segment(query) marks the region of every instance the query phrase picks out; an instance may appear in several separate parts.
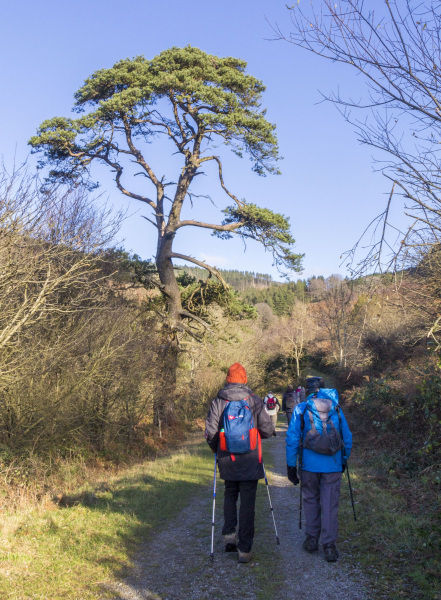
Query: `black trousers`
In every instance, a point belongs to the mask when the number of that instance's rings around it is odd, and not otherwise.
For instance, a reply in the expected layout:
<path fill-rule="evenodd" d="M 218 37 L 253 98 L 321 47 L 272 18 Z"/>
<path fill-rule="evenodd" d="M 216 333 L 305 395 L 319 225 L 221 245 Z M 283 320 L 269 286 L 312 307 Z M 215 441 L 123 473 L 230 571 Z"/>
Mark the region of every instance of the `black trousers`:
<path fill-rule="evenodd" d="M 227 535 L 235 532 L 237 524 L 237 501 L 240 494 L 239 526 L 238 533 L 238 548 L 243 552 L 250 552 L 252 547 L 254 534 L 255 503 L 258 480 L 240 481 L 235 481 L 225 480 L 224 507 L 224 524 L 222 534 Z"/>

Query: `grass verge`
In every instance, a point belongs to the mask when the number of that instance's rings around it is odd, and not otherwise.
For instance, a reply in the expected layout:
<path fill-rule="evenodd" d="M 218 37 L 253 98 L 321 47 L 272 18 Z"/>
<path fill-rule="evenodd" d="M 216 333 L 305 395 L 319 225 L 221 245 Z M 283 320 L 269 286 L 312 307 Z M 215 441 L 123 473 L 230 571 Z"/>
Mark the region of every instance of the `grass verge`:
<path fill-rule="evenodd" d="M 369 453 L 366 449 L 358 453 L 358 457 L 351 458 L 351 480 L 358 520 L 354 523 L 346 473 L 343 477 L 340 511 L 340 547 L 351 556 L 371 579 L 371 586 L 376 592 L 376 598 L 398 600 L 404 598 L 431 600 L 441 600 L 441 549 L 440 545 L 441 521 L 439 511 L 441 500 L 439 493 L 426 487 L 421 479 L 411 480 L 398 480 L 392 475 L 383 474 L 389 457 L 386 451 L 377 448 Z"/>
<path fill-rule="evenodd" d="M 109 480 L 103 485 L 79 490 L 77 494 L 64 498 L 65 508 L 54 505 L 50 507 L 29 509 L 25 512 L 2 515 L 0 558 L 0 599 L 5 600 L 56 600 L 62 599 L 77 600 L 102 599 L 106 598 L 105 583 L 123 577 L 131 565 L 131 559 L 140 541 L 147 539 L 151 531 L 160 529 L 182 509 L 197 492 L 199 487 L 208 485 L 212 476 L 211 454 L 205 443 L 187 444 L 187 446 L 175 454 L 136 466 Z"/>

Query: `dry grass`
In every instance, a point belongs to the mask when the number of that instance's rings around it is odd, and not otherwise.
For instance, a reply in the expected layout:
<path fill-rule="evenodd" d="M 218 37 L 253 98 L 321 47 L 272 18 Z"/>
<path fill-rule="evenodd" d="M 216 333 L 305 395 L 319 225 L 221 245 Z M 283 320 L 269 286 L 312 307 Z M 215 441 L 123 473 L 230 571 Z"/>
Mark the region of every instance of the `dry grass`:
<path fill-rule="evenodd" d="M 83 600 L 106 597 L 104 583 L 122 577 L 131 564 L 131 557 L 140 541 L 147 538 L 154 529 L 161 528 L 183 508 L 200 486 L 206 486 L 212 475 L 211 461 L 206 460 L 209 451 L 202 443 L 193 441 L 178 452 L 116 472 L 107 473 L 105 479 L 86 484 L 75 490 L 71 479 L 71 492 L 62 496 L 56 505 L 47 494 L 35 504 L 32 496 L 24 494 L 14 497 L 18 510 L 3 511 L 0 535 L 0 598 L 7 600 L 57 600 L 63 598 Z"/>

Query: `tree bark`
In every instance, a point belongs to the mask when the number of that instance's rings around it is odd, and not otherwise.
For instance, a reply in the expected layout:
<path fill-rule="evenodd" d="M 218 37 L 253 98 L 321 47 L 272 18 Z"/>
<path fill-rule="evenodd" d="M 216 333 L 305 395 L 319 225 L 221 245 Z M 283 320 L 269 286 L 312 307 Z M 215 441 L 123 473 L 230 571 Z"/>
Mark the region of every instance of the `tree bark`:
<path fill-rule="evenodd" d="M 181 300 L 181 296 L 172 261 L 172 248 L 175 235 L 175 232 L 170 233 L 166 233 L 158 238 L 156 262 L 159 277 L 162 287 L 161 289 L 167 298 L 167 313 L 169 318 L 170 328 L 174 331 L 178 330 L 181 321 L 182 305 Z"/>
<path fill-rule="evenodd" d="M 180 290 L 176 278 L 171 256 L 175 232 L 166 232 L 162 235 L 158 234 L 158 240 L 156 262 L 162 291 L 167 299 L 167 314 L 168 322 L 164 330 L 165 338 L 163 348 L 163 366 L 164 380 L 160 392 L 156 395 L 153 408 L 154 414 L 154 424 L 157 428 L 159 436 L 162 437 L 163 428 L 172 424 L 175 414 L 175 406 L 178 360 L 179 351 L 177 334 L 180 328 L 182 319 L 182 307 Z"/>

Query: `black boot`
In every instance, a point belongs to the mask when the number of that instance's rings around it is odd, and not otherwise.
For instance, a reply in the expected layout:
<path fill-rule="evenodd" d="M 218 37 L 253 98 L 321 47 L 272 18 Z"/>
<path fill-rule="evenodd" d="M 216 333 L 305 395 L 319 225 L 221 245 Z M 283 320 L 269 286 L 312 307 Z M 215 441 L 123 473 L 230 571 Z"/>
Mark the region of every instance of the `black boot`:
<path fill-rule="evenodd" d="M 233 533 L 225 535 L 224 534 L 225 552 L 236 552 L 237 550 L 237 537 L 235 532 L 233 532 Z"/>
<path fill-rule="evenodd" d="M 310 553 L 312 553 L 318 550 L 318 539 L 308 534 L 303 543 L 303 549 Z"/>
<path fill-rule="evenodd" d="M 326 561 L 329 562 L 336 562 L 339 557 L 339 554 L 335 545 L 335 544 L 331 543 L 324 546 L 323 547 Z"/>
<path fill-rule="evenodd" d="M 253 556 L 252 552 L 243 552 L 240 550 L 238 550 L 238 562 L 241 563 L 248 563 L 252 560 Z"/>

